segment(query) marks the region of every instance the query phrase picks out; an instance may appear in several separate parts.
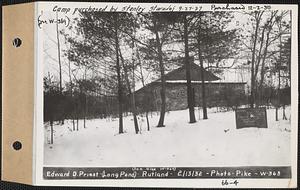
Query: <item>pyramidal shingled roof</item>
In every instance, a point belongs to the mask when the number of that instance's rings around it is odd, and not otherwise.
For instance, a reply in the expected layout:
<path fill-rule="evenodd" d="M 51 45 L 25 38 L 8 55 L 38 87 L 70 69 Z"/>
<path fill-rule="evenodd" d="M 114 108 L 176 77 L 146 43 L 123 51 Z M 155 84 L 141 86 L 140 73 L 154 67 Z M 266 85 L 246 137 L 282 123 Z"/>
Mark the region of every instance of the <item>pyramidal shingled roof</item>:
<path fill-rule="evenodd" d="M 166 80 L 187 80 L 186 77 L 186 65 L 184 64 L 183 66 L 176 69 L 170 72 L 165 75 Z M 201 67 L 194 63 L 190 63 L 191 73 L 191 81 L 201 81 Z M 211 81 L 220 80 L 220 78 L 216 76 L 212 73 L 203 69 L 204 79 L 206 81 Z M 157 82 L 161 81 L 160 77 L 159 79 L 155 81 Z"/>

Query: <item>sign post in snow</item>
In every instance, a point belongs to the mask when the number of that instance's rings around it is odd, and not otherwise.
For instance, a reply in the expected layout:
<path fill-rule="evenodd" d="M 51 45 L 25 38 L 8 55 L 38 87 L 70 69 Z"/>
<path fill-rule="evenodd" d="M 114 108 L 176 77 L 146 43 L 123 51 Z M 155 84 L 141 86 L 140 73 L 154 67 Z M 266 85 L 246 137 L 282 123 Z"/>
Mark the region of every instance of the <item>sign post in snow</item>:
<path fill-rule="evenodd" d="M 238 129 L 252 127 L 263 128 L 267 128 L 267 117 L 266 108 L 244 108 L 240 109 L 237 109 L 236 112 L 236 128 Z"/>

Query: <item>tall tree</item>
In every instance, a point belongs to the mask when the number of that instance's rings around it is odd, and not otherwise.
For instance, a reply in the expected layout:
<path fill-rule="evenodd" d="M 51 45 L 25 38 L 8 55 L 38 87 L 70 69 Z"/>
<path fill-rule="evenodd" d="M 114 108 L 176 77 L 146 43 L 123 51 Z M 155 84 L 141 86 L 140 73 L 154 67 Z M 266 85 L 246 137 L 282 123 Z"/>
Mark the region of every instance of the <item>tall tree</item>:
<path fill-rule="evenodd" d="M 59 104 L 61 100 L 61 96 L 59 87 L 59 83 L 58 83 L 53 80 L 53 76 L 50 75 L 50 73 L 48 73 L 48 76 L 44 77 L 44 81 L 43 79 L 44 85 L 44 121 L 49 121 L 50 125 L 50 144 L 53 144 L 54 142 L 54 128 L 53 130 L 54 121 L 60 120 L 61 118 L 61 113 L 60 106 Z"/>
<path fill-rule="evenodd" d="M 124 34 L 129 34 L 133 32 L 132 21 L 132 14 L 126 13 L 96 12 L 94 13 L 81 13 L 81 18 L 77 21 L 77 25 L 78 36 L 72 40 L 73 44 L 77 47 L 77 51 L 73 52 L 72 57 L 75 60 L 81 65 L 93 65 L 93 72 L 102 75 L 105 80 L 111 80 L 111 87 L 116 87 L 113 93 L 117 93 L 118 105 L 119 129 L 119 133 L 124 133 L 123 124 L 123 106 L 125 99 L 125 89 L 123 73 L 124 69 L 122 66 L 122 58 L 120 53 L 121 46 L 125 45 L 126 41 L 123 40 Z M 106 70 L 111 70 L 109 75 Z"/>
<path fill-rule="evenodd" d="M 121 69 L 119 61 L 119 38 L 118 34 L 119 22 L 119 17 L 118 13 L 116 13 L 113 15 L 114 29 L 114 33 L 115 47 L 116 65 L 117 74 L 118 86 L 118 95 L 119 113 L 119 133 L 123 133 L 123 119 L 122 102 L 123 104 L 122 97 L 122 87 L 121 76 L 120 72 Z"/>
<path fill-rule="evenodd" d="M 59 34 L 58 21 L 58 12 L 56 12 L 56 20 L 57 20 L 56 24 L 56 28 L 57 44 L 57 50 L 58 56 L 57 54 L 58 59 L 59 69 L 59 88 L 61 95 L 62 93 L 62 71 L 61 56 L 60 40 Z"/>
<path fill-rule="evenodd" d="M 189 48 L 188 39 L 189 41 L 188 32 L 188 24 L 187 15 L 185 14 L 183 19 L 184 31 L 184 38 L 185 56 L 186 75 L 187 83 L 187 97 L 189 112 L 190 123 L 194 123 L 196 122 L 194 110 L 194 95 L 191 83 L 191 74 L 190 61 L 189 52 Z"/>
<path fill-rule="evenodd" d="M 158 52 L 158 58 L 160 71 L 161 79 L 161 108 L 159 121 L 157 126 L 159 127 L 163 127 L 164 126 L 164 122 L 166 106 L 166 85 L 165 74 L 165 70 L 162 55 L 162 45 L 161 40 L 159 34 L 158 23 L 158 19 L 157 15 L 154 15 L 153 22 L 153 27 L 155 35 L 157 52 Z"/>
<path fill-rule="evenodd" d="M 128 67 L 125 63 L 125 61 L 122 54 L 121 50 L 119 48 L 119 52 L 122 64 L 122 67 L 124 71 L 125 79 L 126 83 L 130 98 L 131 109 L 133 116 L 134 123 L 135 129 L 136 134 L 138 134 L 139 130 L 137 118 L 137 114 L 136 109 L 134 95 L 134 89 L 132 90 L 129 78 L 129 72 L 127 67 Z M 134 70 L 134 65 L 133 68 Z M 133 60 L 131 61 L 133 62 Z M 133 64 L 135 63 L 131 63 Z M 134 80 L 134 77 L 133 78 Z"/>
<path fill-rule="evenodd" d="M 280 57 L 280 49 L 275 47 L 279 47 L 280 41 L 281 36 L 285 34 L 289 29 L 286 27 L 280 29 L 280 25 L 277 24 L 279 19 L 277 18 L 282 18 L 289 12 L 285 11 L 257 11 L 246 14 L 249 16 L 249 20 L 248 24 L 252 27 L 250 30 L 244 30 L 245 33 L 249 33 L 247 40 L 251 45 L 244 44 L 247 50 L 249 50 L 251 55 L 250 61 L 251 67 L 251 95 L 249 100 L 250 107 L 259 106 L 264 104 L 264 97 L 263 97 L 265 85 L 267 85 L 265 76 L 267 72 L 271 72 L 270 67 L 272 67 L 272 60 L 274 60 L 274 56 Z M 277 79 L 280 80 L 279 74 Z"/>
<path fill-rule="evenodd" d="M 289 37 L 283 42 L 282 47 L 282 61 L 285 66 L 286 66 L 287 76 L 287 81 L 290 81 L 291 79 L 291 37 Z"/>
<path fill-rule="evenodd" d="M 201 79 L 201 98 L 200 103 L 202 107 L 203 111 L 203 119 L 208 119 L 207 110 L 207 94 L 205 82 L 205 78 L 204 69 L 216 69 L 220 70 L 232 67 L 235 65 L 233 64 L 230 66 L 223 65 L 221 64 L 223 60 L 234 59 L 238 59 L 239 36 L 237 28 L 226 28 L 232 22 L 233 14 L 226 12 L 202 12 L 200 13 L 195 13 L 191 14 L 191 18 L 189 30 L 191 42 L 191 54 L 197 56 L 200 65 L 201 71 Z M 206 66 L 204 65 L 206 62 Z"/>
<path fill-rule="evenodd" d="M 251 109 L 252 108 L 254 107 L 255 95 L 255 85 L 256 83 L 254 71 L 255 67 L 256 55 L 255 57 L 256 51 L 257 41 L 258 37 L 259 27 L 262 17 L 262 16 L 264 12 L 262 11 L 260 12 L 254 12 L 255 25 L 255 29 L 253 43 L 253 47 L 251 53 L 252 53 L 251 60 L 251 85 L 250 103 L 249 101 Z"/>
<path fill-rule="evenodd" d="M 166 110 L 166 88 L 165 69 L 166 65 L 164 61 L 165 54 L 162 47 L 172 40 L 171 38 L 171 34 L 174 28 L 174 21 L 173 14 L 168 12 L 162 13 L 156 12 L 154 13 L 146 13 L 142 14 L 141 21 L 143 27 L 144 27 L 152 33 L 154 37 L 149 39 L 144 43 L 140 41 L 136 40 L 138 44 L 143 46 L 142 50 L 148 53 L 148 58 L 153 59 L 158 62 L 158 68 L 160 75 L 161 83 L 160 96 L 161 98 L 160 115 L 157 127 L 164 127 L 165 114 Z"/>
<path fill-rule="evenodd" d="M 278 57 L 276 65 L 276 69 L 278 73 L 278 78 L 277 97 L 277 102 L 278 102 L 275 108 L 275 120 L 277 121 L 279 120 L 278 115 L 278 110 L 282 104 L 283 106 L 283 119 L 286 120 L 285 107 L 285 106 L 281 101 L 281 85 L 283 76 L 282 73 L 281 75 L 282 71 L 287 70 L 287 65 L 284 65 L 283 52 L 283 35 L 286 34 L 284 31 L 286 28 L 290 28 L 288 27 L 290 26 L 285 24 L 287 23 L 283 22 L 283 20 L 286 15 L 290 15 L 288 14 L 289 12 L 287 11 L 282 11 L 276 18 L 276 22 L 278 26 L 278 31 L 279 35 L 278 39 L 279 47 Z"/>
<path fill-rule="evenodd" d="M 144 76 L 142 63 L 139 51 L 139 50 L 137 47 L 136 52 L 137 57 L 139 68 L 140 68 L 139 72 L 142 85 L 144 87 L 146 86 L 145 82 L 145 78 Z M 149 131 L 150 131 L 150 127 L 149 118 L 148 113 L 149 115 L 149 98 L 148 100 L 149 95 L 145 96 L 147 97 L 147 99 L 144 105 L 146 107 L 145 110 L 146 114 L 144 115 L 146 115 L 147 129 Z"/>
<path fill-rule="evenodd" d="M 71 44 L 69 43 L 68 42 L 69 35 L 64 32 L 64 34 L 63 32 L 64 38 L 66 50 L 64 56 L 69 60 L 67 60 L 68 64 L 68 69 L 69 87 L 69 107 L 71 107 L 71 111 L 72 127 L 73 131 L 75 131 L 75 126 L 74 109 L 73 92 L 73 84 L 71 68 L 71 63 L 70 59 L 68 59 L 68 50 L 69 52 L 71 48 Z M 71 33 L 71 38 L 72 36 L 72 31 Z M 71 29 L 72 29 L 72 27 L 68 28 Z"/>
<path fill-rule="evenodd" d="M 274 41 L 271 38 L 272 29 L 275 23 L 275 19 L 276 17 L 277 11 L 273 11 L 271 14 L 270 18 L 268 18 L 268 20 L 263 27 L 263 32 L 262 32 L 263 37 L 261 39 L 261 48 L 264 44 L 264 50 L 263 53 L 258 55 L 257 68 L 259 67 L 259 61 L 262 60 L 260 72 L 260 78 L 258 90 L 258 94 L 259 104 L 263 105 L 263 86 L 265 77 L 266 69 L 266 62 L 267 56 L 269 53 L 269 47 L 271 44 L 270 42 Z M 265 44 L 263 40 L 264 39 L 264 35 L 266 33 L 266 37 Z M 262 58 L 259 57 L 263 56 L 262 57 Z M 264 32 L 265 31 L 266 29 L 266 32 Z"/>
<path fill-rule="evenodd" d="M 201 25 L 202 18 L 201 20 L 202 15 L 199 15 L 200 19 L 199 20 L 198 33 L 197 31 L 198 36 L 197 40 L 198 50 L 198 58 L 200 63 L 201 73 L 201 79 L 202 99 L 203 118 L 204 119 L 208 119 L 207 112 L 207 105 L 206 94 L 205 85 L 204 72 L 203 59 L 201 43 L 201 31 L 202 23 Z"/>

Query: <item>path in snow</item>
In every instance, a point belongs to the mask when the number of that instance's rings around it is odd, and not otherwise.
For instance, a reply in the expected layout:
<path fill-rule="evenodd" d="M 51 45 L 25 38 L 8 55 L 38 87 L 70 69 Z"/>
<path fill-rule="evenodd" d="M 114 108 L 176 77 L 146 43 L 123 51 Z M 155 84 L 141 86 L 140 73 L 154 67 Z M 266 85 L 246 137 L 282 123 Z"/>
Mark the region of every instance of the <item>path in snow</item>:
<path fill-rule="evenodd" d="M 103 119 L 87 120 L 87 128 L 82 128 L 82 121 L 80 121 L 80 127 L 79 131 L 71 131 L 72 126 L 70 121 L 66 121 L 65 126 L 54 125 L 55 136 L 53 145 L 48 144 L 49 134 L 49 127 L 45 126 L 44 160 L 46 165 L 91 166 L 195 166 L 199 167 L 206 166 L 273 166 L 290 165 L 290 120 L 285 120 L 275 121 L 274 117 L 275 113 L 274 109 L 267 110 L 268 122 L 268 129 L 252 128 L 236 129 L 235 122 L 235 115 L 234 111 L 214 113 L 211 109 L 209 112 L 209 120 L 200 120 L 193 124 L 188 124 L 188 110 L 172 111 L 167 114 L 165 120 L 166 127 L 162 128 L 155 128 L 159 116 L 155 114 L 150 118 L 151 130 L 146 132 L 146 121 L 139 120 L 139 123 L 142 128 L 142 134 L 135 135 L 132 116 L 124 117 L 124 130 L 127 132 L 123 134 L 118 134 L 118 120 L 110 121 Z M 287 108 L 288 119 L 290 116 L 290 108 Z M 198 114 L 196 110 L 197 118 Z"/>

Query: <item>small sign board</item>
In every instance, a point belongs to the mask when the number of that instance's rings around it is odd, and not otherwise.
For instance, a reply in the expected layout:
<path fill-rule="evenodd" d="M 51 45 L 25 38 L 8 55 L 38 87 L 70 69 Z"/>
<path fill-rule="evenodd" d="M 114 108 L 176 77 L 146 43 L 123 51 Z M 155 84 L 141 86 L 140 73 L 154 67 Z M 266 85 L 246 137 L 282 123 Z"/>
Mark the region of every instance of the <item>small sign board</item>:
<path fill-rule="evenodd" d="M 236 127 L 237 129 L 253 127 L 262 128 L 267 128 L 267 117 L 266 108 L 244 108 L 240 109 L 237 109 L 236 112 Z"/>

